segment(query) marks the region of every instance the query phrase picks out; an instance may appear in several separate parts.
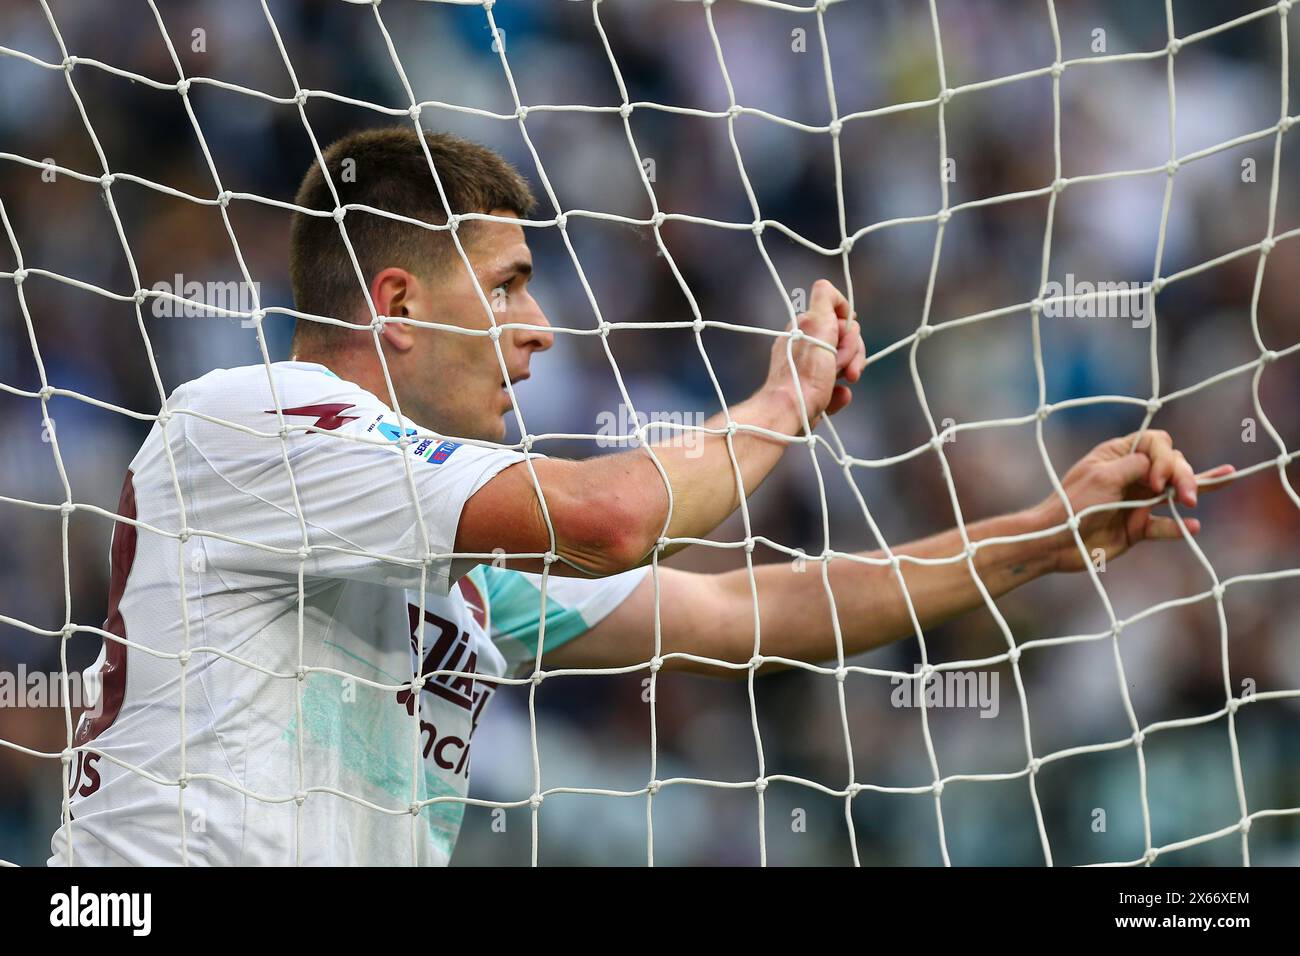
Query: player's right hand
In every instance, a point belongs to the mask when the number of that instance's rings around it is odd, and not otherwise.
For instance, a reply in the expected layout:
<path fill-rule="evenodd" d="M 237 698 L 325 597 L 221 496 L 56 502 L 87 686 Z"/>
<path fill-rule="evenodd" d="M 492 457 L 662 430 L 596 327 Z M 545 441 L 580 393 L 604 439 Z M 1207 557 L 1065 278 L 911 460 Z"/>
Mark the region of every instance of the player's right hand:
<path fill-rule="evenodd" d="M 802 395 L 810 425 L 814 427 L 822 414 L 833 415 L 851 403 L 852 395 L 849 385 L 858 381 L 866 363 L 866 352 L 856 317 L 847 300 L 830 281 L 821 278 L 813 286 L 808 311 L 796 317 L 796 327 L 803 333 L 798 339 L 777 338 L 772 350 L 767 387 Z M 811 339 L 835 345 L 833 352 Z"/>

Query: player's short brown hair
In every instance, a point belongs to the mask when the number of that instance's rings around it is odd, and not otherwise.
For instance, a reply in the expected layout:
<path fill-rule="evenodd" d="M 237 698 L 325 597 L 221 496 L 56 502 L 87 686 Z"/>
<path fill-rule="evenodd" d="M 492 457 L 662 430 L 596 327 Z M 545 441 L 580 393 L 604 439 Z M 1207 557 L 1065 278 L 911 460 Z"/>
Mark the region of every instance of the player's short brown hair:
<path fill-rule="evenodd" d="M 322 153 L 340 205 L 361 204 L 432 224 L 446 224 L 447 213 L 416 131 L 408 126 L 355 131 L 334 142 Z M 365 294 L 334 218 L 292 213 L 289 268 L 296 310 L 355 322 L 366 314 Z M 494 150 L 452 134 L 426 132 L 422 133 L 452 212 L 457 214 L 508 210 L 525 217 L 536 202 L 530 187 L 517 170 Z M 397 266 L 422 277 L 433 277 L 449 267 L 463 268 L 448 230 L 431 230 L 350 208 L 344 219 L 348 237 L 367 282 L 382 269 Z M 296 204 L 307 209 L 333 211 L 336 204 L 319 162 L 312 162 L 295 197 Z M 294 331 L 294 351 L 306 346 L 329 349 L 351 333 L 329 324 L 299 319 Z M 473 219 L 457 227 L 463 243 L 469 238 L 478 224 Z"/>

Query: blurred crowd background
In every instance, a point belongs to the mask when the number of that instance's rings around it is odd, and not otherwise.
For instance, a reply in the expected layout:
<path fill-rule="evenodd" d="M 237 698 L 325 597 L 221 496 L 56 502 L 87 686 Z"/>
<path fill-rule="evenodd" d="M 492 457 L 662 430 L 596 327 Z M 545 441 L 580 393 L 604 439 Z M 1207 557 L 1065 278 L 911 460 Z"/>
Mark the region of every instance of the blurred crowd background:
<path fill-rule="evenodd" d="M 1036 755 L 1130 737 L 1120 686 L 1126 681 L 1139 724 L 1211 714 L 1225 706 L 1224 648 L 1213 600 L 1156 613 L 1124 631 L 1116 652 L 1109 639 L 1031 650 L 1021 660 L 1028 714 L 1004 665 L 996 718 L 954 708 L 929 713 L 941 775 L 1023 771 L 1027 721 Z M 1258 358 L 1251 312 L 1259 257 L 1251 252 L 1170 284 L 1157 299 L 1157 335 L 1124 319 L 1045 317 L 1040 326 L 1047 399 L 1172 393 Z M 9 389 L 39 389 L 35 343 L 49 383 L 148 415 L 161 403 L 132 305 L 36 276 L 27 281 L 35 344 L 6 280 L 0 282 L 0 381 Z M 754 790 L 669 785 L 651 803 L 657 864 L 757 863 L 762 831 L 770 864 L 848 864 L 852 853 L 844 801 L 794 783 L 772 783 L 760 805 Z M 36 400 L 4 392 L 0 417 L 0 616 L 57 630 L 65 602 L 59 515 L 10 501 L 61 502 L 63 494 Z M 640 675 L 550 679 L 537 692 L 542 785 L 638 790 L 651 778 L 650 714 Z M 1157 166 L 1171 157 L 1165 57 L 1068 67 L 1060 80 L 1061 174 L 1067 177 Z M 705 318 L 775 330 L 787 320 L 784 301 L 823 275 L 844 286 L 842 264 L 768 228 L 761 241 L 781 279 L 774 283 L 751 231 L 668 221 L 661 235 Z M 1278 123 L 1283 19 L 1272 13 L 1182 48 L 1175 59 L 1177 156 L 1185 156 Z M 945 108 L 952 205 L 1048 186 L 1054 175 L 1052 80 L 1042 76 L 960 93 Z M 1048 199 L 1041 195 L 959 210 L 946 228 L 929 315 L 932 325 L 1030 300 L 1039 290 Z M 927 3 L 851 0 L 828 7 L 824 18 L 839 116 L 933 98 L 942 86 Z M 134 285 L 99 187 L 0 158 L 0 197 L 26 264 L 129 295 Z M 631 101 L 724 112 L 728 97 L 703 4 L 654 0 L 610 0 L 598 13 Z M 926 402 L 939 425 L 1028 415 L 1039 404 L 1028 310 L 932 334 L 915 353 Z M 723 0 L 710 11 L 737 102 L 815 128 L 832 120 L 816 16 Z M 1276 139 L 1270 134 L 1195 160 L 1175 175 L 1159 272 L 1166 277 L 1265 237 Z M 1143 283 L 1153 277 L 1165 173 L 1070 185 L 1055 209 L 1049 278 Z M 1130 746 L 1048 762 L 1035 779 L 1056 864 L 1139 859 L 1144 847 L 1137 752 Z M 217 194 L 179 95 L 81 65 L 71 75 L 111 168 L 197 195 Z M 418 98 L 508 115 L 515 107 L 482 7 L 389 0 L 378 9 Z M 498 0 L 493 9 L 522 103 L 617 107 L 619 91 L 588 2 Z M 940 209 L 938 106 L 845 121 L 840 139 L 846 230 Z M 268 6 L 301 87 L 401 109 L 408 105 L 372 8 L 333 0 L 270 0 Z M 752 782 L 760 771 L 746 685 L 665 673 L 657 691 L 657 777 Z M 724 118 L 637 108 L 630 123 L 662 210 L 738 224 L 753 220 Z M 1240 819 L 1227 719 L 1148 734 L 1143 749 L 1152 840 L 1156 847 L 1230 827 Z M 189 96 L 225 188 L 288 202 L 313 155 L 296 108 L 198 83 Z M 741 114 L 734 138 L 762 214 L 826 249 L 841 243 L 831 136 Z M 534 111 L 526 127 L 561 206 L 647 219 L 651 209 L 617 113 Z M 112 192 L 144 288 L 162 280 L 232 281 L 241 277 L 218 211 L 120 180 Z M 185 70 L 286 98 L 295 92 L 260 2 L 167 0 L 157 5 Z M 758 680 L 754 693 L 765 770 L 843 789 L 850 774 L 834 678 L 793 672 Z M 570 217 L 569 233 L 605 320 L 631 323 L 691 319 L 689 305 L 647 227 Z M 957 88 L 1049 65 L 1055 50 L 1047 3 L 1015 0 L 939 0 L 937 7 L 947 85 Z M 1202 549 L 1221 578 L 1300 567 L 1300 514 L 1271 466 L 1204 498 Z M 873 353 L 910 334 L 922 320 L 936 229 L 934 221 L 884 227 L 859 239 L 848 258 L 853 300 Z M 1224 598 L 1231 691 L 1300 689 L 1300 590 L 1293 576 L 1231 585 Z M 97 175 L 102 170 L 62 73 L 0 54 L 0 151 Z M 1044 854 L 1026 777 L 948 784 L 941 802 L 945 838 L 954 864 L 1039 864 Z M 1272 461 L 1280 452 L 1257 417 L 1249 370 L 1181 396 L 1156 415 L 1198 469 Z M 1051 491 L 1031 425 L 965 431 L 944 447 L 967 521 L 1030 505 Z M 530 432 L 591 432 L 621 401 L 597 340 L 561 334 L 517 393 Z M 933 779 L 917 710 L 891 706 L 889 679 L 851 675 L 844 690 L 855 780 L 880 787 L 926 787 Z M 538 811 L 541 863 L 638 864 L 647 859 L 647 799 L 556 794 Z M 625 329 L 610 341 L 637 408 L 652 413 L 714 413 L 718 403 L 691 332 Z M 873 460 L 911 450 L 930 438 L 904 347 L 873 363 L 834 427 L 852 455 Z M 110 509 L 149 423 L 71 399 L 50 402 L 75 500 Z M 69 52 L 169 83 L 177 76 L 147 3 L 48 3 Z M 1244 706 L 1234 721 L 1248 809 L 1300 808 L 1300 700 Z M 930 451 L 897 466 L 853 469 L 853 480 L 892 545 L 952 526 L 954 513 L 937 457 Z M 0 860 L 43 863 L 60 808 L 60 763 L 0 745 Z M 863 791 L 850 806 L 859 855 L 866 864 L 941 863 L 934 796 Z M 166 391 L 211 369 L 262 361 L 253 330 L 225 317 L 156 318 L 145 308 L 147 330 Z M 1063 59 L 1163 49 L 1167 41 L 1163 4 L 1078 0 L 1055 6 Z M 998 602 L 1017 642 L 1106 631 L 1106 610 L 1086 574 L 1040 580 Z M 477 732 L 472 787 L 484 799 L 525 800 L 532 788 L 526 693 L 503 689 Z M 1119 617 L 1211 587 L 1208 574 L 1183 542 L 1143 546 L 1100 575 Z M 825 534 L 813 464 L 793 452 L 752 500 L 755 533 L 816 553 Z M 235 200 L 230 221 L 264 305 L 289 305 L 286 210 Z M 1300 341 L 1300 242 L 1284 240 L 1269 255 L 1255 310 L 1263 345 L 1279 351 Z M 597 322 L 555 228 L 528 230 L 537 265 L 533 290 L 556 327 L 591 328 Z M 104 617 L 109 521 L 79 511 L 69 524 L 71 620 L 98 625 Z M 1099 440 L 1137 428 L 1142 410 L 1113 402 L 1052 414 L 1044 435 L 1058 473 Z M 501 831 L 485 809 L 468 809 L 455 864 L 526 864 L 532 843 L 528 808 L 508 811 Z M 709 329 L 702 341 L 728 402 L 741 399 L 763 380 L 769 338 Z M 426 107 L 420 123 L 486 142 L 539 184 L 538 170 L 514 120 Z M 982 609 L 924 635 L 932 662 L 985 658 L 1007 648 L 992 615 Z M 1269 364 L 1258 386 L 1262 407 L 1291 450 L 1300 447 L 1300 354 Z M 830 545 L 843 551 L 877 547 L 845 474 L 823 453 Z M 53 63 L 63 57 L 35 0 L 0 5 L 0 45 Z M 0 741 L 54 754 L 65 746 L 62 710 L 0 707 Z M 1249 838 L 1253 863 L 1300 863 L 1300 818 L 1280 814 L 1255 820 Z M 355 127 L 410 121 L 314 96 L 305 111 L 321 147 Z M 0 668 L 57 671 L 60 642 L 0 623 Z M 1175 32 L 1184 37 L 1267 5 L 1175 1 Z M 1284 138 L 1275 233 L 1300 227 L 1300 179 L 1292 135 Z M 1241 862 L 1241 838 L 1235 833 L 1160 858 L 1160 864 Z M 853 661 L 910 673 L 920 654 L 915 638 Z M 682 568 L 738 567 L 738 551 L 695 548 L 673 559 Z M 286 358 L 292 318 L 271 316 L 265 326 L 272 359 Z M 80 635 L 67 649 L 71 669 L 93 661 L 99 639 Z M 592 443 L 551 441 L 539 449 L 554 456 L 604 453 Z M 15 269 L 9 240 L 0 241 L 0 271 Z M 1300 100 L 1294 65 L 1287 80 L 1292 115 Z M 556 211 L 540 188 L 542 219 Z M 743 537 L 733 521 L 716 538 Z M 786 560 L 760 546 L 756 560 Z"/>

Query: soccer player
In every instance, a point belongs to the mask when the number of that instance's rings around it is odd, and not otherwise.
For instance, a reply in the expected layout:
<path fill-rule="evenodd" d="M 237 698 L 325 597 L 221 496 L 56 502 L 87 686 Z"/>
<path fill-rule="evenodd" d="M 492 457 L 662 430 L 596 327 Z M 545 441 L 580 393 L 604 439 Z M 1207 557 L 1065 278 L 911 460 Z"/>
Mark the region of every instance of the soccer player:
<path fill-rule="evenodd" d="M 513 384 L 528 376 L 531 357 L 553 344 L 546 317 L 528 290 L 532 259 L 518 220 L 534 206 L 527 182 L 495 152 L 452 136 L 384 129 L 358 132 L 333 144 L 302 182 L 292 222 L 291 275 L 298 320 L 291 361 L 212 372 L 175 390 L 127 472 L 112 536 L 108 639 L 89 676 L 101 691 L 78 727 L 68 783 L 69 819 L 53 836 L 51 864 L 446 864 L 455 843 L 468 790 L 473 732 L 499 678 L 529 674 L 540 658 L 545 667 L 605 667 L 647 662 L 654 654 L 654 592 L 646 564 L 660 540 L 705 537 L 748 495 L 806 426 L 847 406 L 866 359 L 858 324 L 843 296 L 825 279 L 815 285 L 795 338 L 775 340 L 765 385 L 729 412 L 744 429 L 731 436 L 738 473 L 722 434 L 702 436 L 696 446 L 655 445 L 658 466 L 643 448 L 572 462 L 500 448 Z M 753 658 L 755 622 L 747 573 L 698 574 L 659 569 L 661 650 L 743 664 Z M 1062 479 L 1074 511 L 1174 489 L 1179 503 L 1195 506 L 1198 478 L 1164 432 L 1105 442 Z M 973 562 L 992 598 L 1043 573 L 1084 567 L 1062 503 L 1055 496 L 1027 511 L 968 525 L 970 539 L 1014 538 L 978 549 Z M 820 575 L 794 574 L 784 562 L 756 569 L 763 654 L 812 661 L 835 657 L 836 641 Z M 840 560 L 829 568 L 846 655 L 914 633 L 893 569 Z M 964 562 L 906 566 L 908 590 L 923 628 L 984 602 Z M 1140 540 L 1177 537 L 1174 520 L 1131 508 L 1091 512 L 1079 524 L 1086 546 L 1113 558 Z M 921 557 L 952 556 L 964 546 L 952 531 L 896 550 Z M 446 209 L 493 216 L 454 222 L 472 276 L 449 233 L 412 222 L 446 225 Z M 744 675 L 672 656 L 663 666 Z M 543 607 L 539 574 L 552 554 Z M 499 567 L 498 554 L 532 555 Z"/>

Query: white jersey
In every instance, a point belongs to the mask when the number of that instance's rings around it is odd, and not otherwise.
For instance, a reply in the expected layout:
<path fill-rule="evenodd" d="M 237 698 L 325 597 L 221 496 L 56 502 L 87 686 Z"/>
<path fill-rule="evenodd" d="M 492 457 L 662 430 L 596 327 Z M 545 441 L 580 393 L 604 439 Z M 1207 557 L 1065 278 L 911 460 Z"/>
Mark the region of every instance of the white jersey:
<path fill-rule="evenodd" d="M 472 677 L 517 676 L 533 667 L 542 608 L 537 576 L 428 556 L 451 553 L 463 504 L 482 484 L 523 455 L 425 436 L 400 447 L 398 417 L 375 396 L 314 363 L 280 362 L 270 367 L 289 433 L 282 444 L 266 366 L 215 371 L 177 389 L 167 402 L 167 426 L 156 423 L 128 471 L 118 512 L 141 523 L 114 525 L 107 631 L 129 643 L 109 640 L 86 678 L 99 696 L 78 727 L 68 782 L 72 823 L 53 834 L 51 865 L 66 864 L 70 829 L 74 864 L 174 864 L 182 862 L 182 828 L 189 863 L 219 865 L 358 864 L 446 864 L 457 838 L 468 788 L 472 734 L 497 684 Z M 545 647 L 571 640 L 610 612 L 644 579 L 645 569 L 598 580 L 549 578 Z M 403 682 L 438 671 L 422 688 L 418 707 Z"/>

